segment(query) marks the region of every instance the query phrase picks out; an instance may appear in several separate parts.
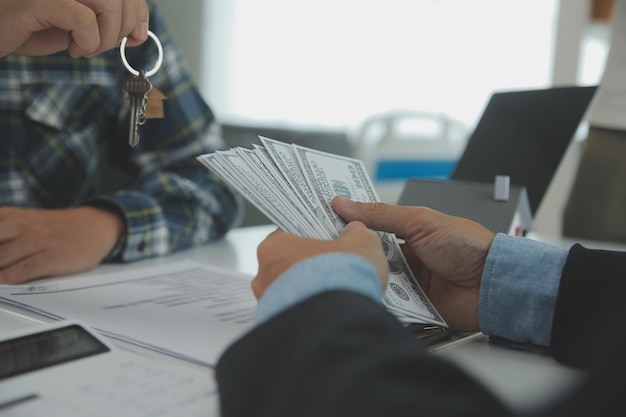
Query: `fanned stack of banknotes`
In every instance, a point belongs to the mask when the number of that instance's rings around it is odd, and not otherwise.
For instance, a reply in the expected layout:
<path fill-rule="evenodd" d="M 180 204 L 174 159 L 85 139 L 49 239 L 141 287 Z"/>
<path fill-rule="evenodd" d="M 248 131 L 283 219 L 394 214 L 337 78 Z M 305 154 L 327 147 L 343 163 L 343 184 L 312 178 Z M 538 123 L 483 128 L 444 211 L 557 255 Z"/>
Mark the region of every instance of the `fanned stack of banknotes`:
<path fill-rule="evenodd" d="M 341 195 L 361 202 L 378 202 L 379 198 L 362 161 L 264 137 L 259 137 L 262 145 L 253 144 L 253 150 L 240 147 L 198 156 L 198 160 L 227 183 L 283 230 L 300 236 L 322 239 L 335 239 L 347 223 L 333 211 L 331 203 L 334 196 Z M 389 261 L 390 275 L 389 286 L 383 297 L 382 304 L 404 324 L 420 323 L 448 327 L 421 288 L 408 266 L 397 239 L 393 234 L 379 232 Z"/>

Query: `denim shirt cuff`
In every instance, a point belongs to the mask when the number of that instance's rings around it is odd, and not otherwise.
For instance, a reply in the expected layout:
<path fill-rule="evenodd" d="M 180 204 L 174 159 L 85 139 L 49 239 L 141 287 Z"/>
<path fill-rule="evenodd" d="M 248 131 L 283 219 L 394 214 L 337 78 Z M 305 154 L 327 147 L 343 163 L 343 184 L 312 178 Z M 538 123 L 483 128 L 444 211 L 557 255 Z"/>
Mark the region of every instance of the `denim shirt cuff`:
<path fill-rule="evenodd" d="M 304 260 L 294 265 L 286 271 L 275 281 L 269 285 L 259 302 L 256 314 L 256 323 L 259 324 L 267 320 L 275 315 L 305 299 L 322 292 L 332 290 L 347 290 L 359 293 L 369 297 L 381 304 L 382 296 L 381 284 L 375 269 L 369 261 L 360 256 L 347 253 L 327 253 Z"/>
<path fill-rule="evenodd" d="M 501 233 L 496 235 L 488 254 L 483 273 L 480 291 L 479 320 L 481 331 L 486 334 L 498 336 L 517 342 L 549 346 L 555 304 L 562 272 L 568 255 L 568 251 L 545 243 L 522 237 L 511 236 Z"/>

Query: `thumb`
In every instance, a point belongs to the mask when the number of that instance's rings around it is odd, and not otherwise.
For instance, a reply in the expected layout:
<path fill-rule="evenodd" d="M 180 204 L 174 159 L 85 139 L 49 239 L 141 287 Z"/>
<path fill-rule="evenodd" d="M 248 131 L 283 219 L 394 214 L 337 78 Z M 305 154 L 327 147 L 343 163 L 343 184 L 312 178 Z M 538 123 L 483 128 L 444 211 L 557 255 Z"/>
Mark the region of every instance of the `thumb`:
<path fill-rule="evenodd" d="M 411 212 L 415 207 L 407 207 L 390 205 L 380 202 L 372 203 L 356 202 L 340 195 L 333 199 L 333 208 L 345 221 L 350 222 L 356 221 L 361 222 L 368 228 L 375 230 L 399 234 L 403 234 L 406 228 L 407 220 L 412 218 L 415 214 Z"/>

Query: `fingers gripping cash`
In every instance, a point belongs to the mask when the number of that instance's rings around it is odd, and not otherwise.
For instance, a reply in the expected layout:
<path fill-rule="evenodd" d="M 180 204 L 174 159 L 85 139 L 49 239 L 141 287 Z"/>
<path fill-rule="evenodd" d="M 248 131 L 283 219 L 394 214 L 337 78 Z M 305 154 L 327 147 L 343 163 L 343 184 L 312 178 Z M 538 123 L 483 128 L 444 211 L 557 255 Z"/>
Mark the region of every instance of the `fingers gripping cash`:
<path fill-rule="evenodd" d="M 199 161 L 238 191 L 281 229 L 299 236 L 320 239 L 335 239 L 346 223 L 332 208 L 333 197 L 340 195 L 360 202 L 376 202 L 380 201 L 362 161 L 260 136 L 261 145 L 254 145 L 252 150 L 240 147 L 198 156 Z M 447 334 L 447 325 L 421 288 L 407 263 L 397 239 L 393 234 L 379 232 L 389 263 L 389 283 L 382 300 L 384 306 L 402 322 L 425 335 L 438 335 Z"/>

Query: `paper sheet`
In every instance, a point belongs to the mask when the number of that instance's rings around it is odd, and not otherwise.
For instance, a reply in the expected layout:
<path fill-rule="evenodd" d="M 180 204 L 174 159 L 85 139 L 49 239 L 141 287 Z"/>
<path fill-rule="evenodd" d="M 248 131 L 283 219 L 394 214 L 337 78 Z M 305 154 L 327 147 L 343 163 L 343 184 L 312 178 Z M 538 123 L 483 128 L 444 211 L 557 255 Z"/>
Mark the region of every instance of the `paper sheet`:
<path fill-rule="evenodd" d="M 66 278 L 51 280 L 41 284 L 10 286 L 0 285 L 0 299 L 55 318 L 69 318 L 79 320 L 109 336 L 183 358 L 203 365 L 214 366 L 222 352 L 234 341 L 252 327 L 257 304 L 249 285 L 250 277 L 239 273 L 190 261 L 181 261 L 166 265 L 136 269 L 103 275 Z"/>

